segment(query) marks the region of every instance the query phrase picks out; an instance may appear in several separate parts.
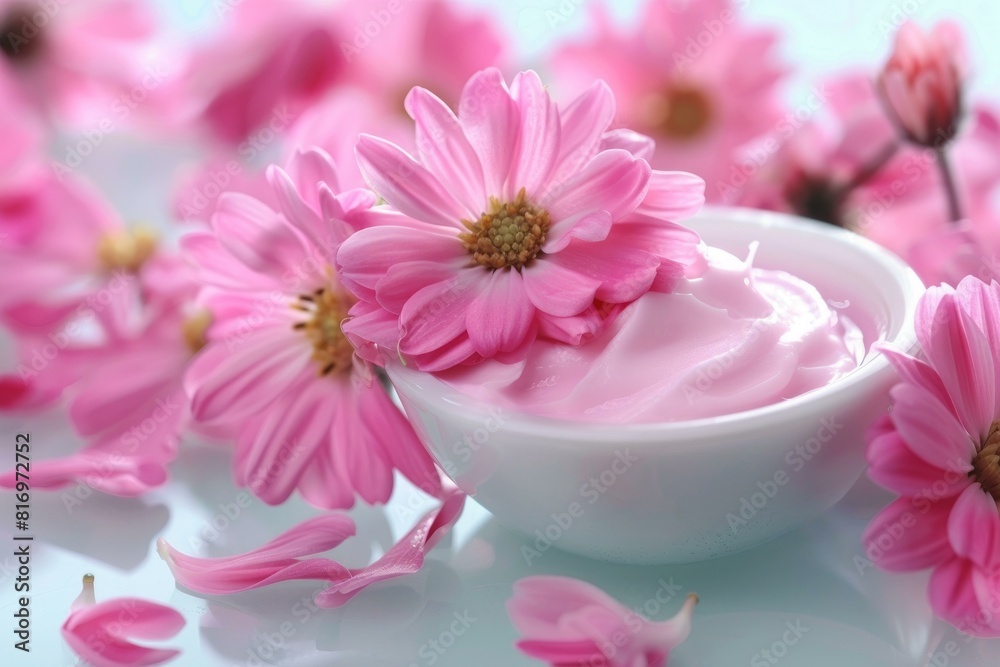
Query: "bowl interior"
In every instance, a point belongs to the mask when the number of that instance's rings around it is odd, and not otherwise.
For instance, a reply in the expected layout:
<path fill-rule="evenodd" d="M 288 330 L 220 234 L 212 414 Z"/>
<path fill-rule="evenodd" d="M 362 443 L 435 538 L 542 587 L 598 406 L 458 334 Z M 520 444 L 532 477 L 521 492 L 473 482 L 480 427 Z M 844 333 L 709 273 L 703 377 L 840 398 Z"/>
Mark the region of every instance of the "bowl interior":
<path fill-rule="evenodd" d="M 681 438 L 710 424 L 719 434 L 739 432 L 751 419 L 781 426 L 785 412 L 840 392 L 848 392 L 874 375 L 890 372 L 886 358 L 870 349 L 875 341 L 885 341 L 908 351 L 915 346 L 912 322 L 916 304 L 925 287 L 913 271 L 899 257 L 857 234 L 825 224 L 784 214 L 745 209 L 708 207 L 686 223 L 700 233 L 707 244 L 717 246 L 739 257 L 746 257 L 752 243 L 759 242 L 753 266 L 787 271 L 815 285 L 831 305 L 854 321 L 864 333 L 868 353 L 859 369 L 834 383 L 777 403 L 734 414 L 694 420 L 660 423 L 622 424 L 581 423 L 527 414 L 510 415 L 504 426 L 529 435 L 560 437 L 571 432 L 575 440 L 601 442 L 612 436 L 654 440 L 670 434 Z M 435 411 L 453 412 L 458 419 L 470 411 L 482 411 L 485 407 L 433 376 L 401 365 L 394 357 L 387 360 L 387 370 L 398 391 L 420 403 L 433 402 Z"/>

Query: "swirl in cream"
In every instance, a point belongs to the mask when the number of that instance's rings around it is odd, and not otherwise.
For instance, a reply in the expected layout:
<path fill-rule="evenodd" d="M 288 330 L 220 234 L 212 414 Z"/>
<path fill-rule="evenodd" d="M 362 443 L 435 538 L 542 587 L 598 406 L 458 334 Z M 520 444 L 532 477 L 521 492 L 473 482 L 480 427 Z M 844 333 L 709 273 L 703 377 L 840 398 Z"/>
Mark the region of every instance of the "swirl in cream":
<path fill-rule="evenodd" d="M 624 309 L 604 332 L 576 347 L 537 340 L 524 361 L 510 366 L 491 361 L 474 367 L 453 369 L 439 376 L 457 389 L 485 403 L 536 415 L 607 423 L 669 422 L 725 415 L 773 404 L 825 385 L 853 371 L 863 359 L 866 347 L 860 330 L 850 320 L 829 307 L 815 287 L 787 272 L 752 268 L 752 255 L 744 262 L 719 249 L 703 246 L 700 256 L 674 294 L 648 293 Z"/>

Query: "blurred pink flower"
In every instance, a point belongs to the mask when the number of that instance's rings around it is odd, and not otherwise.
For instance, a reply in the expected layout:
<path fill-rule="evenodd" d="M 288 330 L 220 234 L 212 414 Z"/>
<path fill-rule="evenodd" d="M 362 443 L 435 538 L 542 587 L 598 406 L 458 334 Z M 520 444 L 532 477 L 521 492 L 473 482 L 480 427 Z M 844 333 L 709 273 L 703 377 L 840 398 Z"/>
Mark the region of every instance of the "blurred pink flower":
<path fill-rule="evenodd" d="M 0 79 L 11 78 L 18 82 L 21 96 L 48 112 L 57 111 L 75 120 L 92 120 L 96 111 L 102 118 L 111 115 L 115 104 L 125 104 L 135 87 L 147 90 L 162 83 L 166 77 L 145 56 L 157 31 L 155 16 L 148 3 L 138 0 L 72 0 L 68 2 L 45 2 L 41 0 L 0 0 Z"/>
<path fill-rule="evenodd" d="M 556 81 L 571 93 L 580 92 L 596 78 L 606 80 L 618 99 L 618 123 L 653 137 L 657 149 L 650 162 L 655 169 L 679 169 L 696 173 L 706 181 L 706 197 L 711 203 L 723 200 L 721 186 L 729 182 L 744 146 L 761 135 L 781 127 L 783 122 L 777 86 L 786 73 L 773 52 L 779 34 L 773 29 L 747 27 L 730 0 L 702 0 L 678 3 L 661 0 L 648 0 L 635 28 L 619 29 L 602 8 L 594 12 L 595 33 L 584 41 L 564 45 L 550 58 Z"/>
<path fill-rule="evenodd" d="M 519 73 L 509 90 L 499 70 L 491 68 L 476 74 L 465 87 L 457 118 L 441 100 L 420 87 L 408 94 L 407 107 L 416 124 L 417 160 L 391 142 L 365 135 L 358 145 L 359 166 L 369 183 L 398 213 L 387 213 L 383 224 L 356 232 L 343 244 L 337 258 L 345 284 L 362 300 L 344 329 L 351 335 L 397 352 L 423 370 L 435 371 L 492 358 L 515 360 L 539 334 L 574 344 L 601 325 L 595 300 L 612 304 L 629 303 L 650 289 L 671 292 L 699 238 L 695 233 L 671 221 L 695 213 L 703 202 L 703 181 L 684 172 L 652 172 L 647 162 L 618 145 L 641 152 L 647 145 L 629 133 L 605 133 L 614 112 L 614 97 L 601 81 L 564 109 L 555 107 L 534 71 Z"/>
<path fill-rule="evenodd" d="M 295 156 L 287 172 L 274 166 L 267 172 L 280 206 L 277 210 L 250 196 L 238 193 L 223 194 L 211 222 L 212 232 L 190 234 L 181 241 L 186 252 L 199 264 L 200 278 L 207 286 L 202 299 L 214 315 L 208 345 L 189 368 L 185 383 L 198 424 L 236 431 L 235 479 L 271 505 L 285 501 L 296 488 L 312 504 L 329 509 L 351 507 L 357 493 L 368 503 L 386 502 L 392 492 L 394 468 L 429 492 L 436 492 L 439 480 L 429 457 L 400 410 L 396 408 L 367 363 L 354 357 L 354 349 L 340 328 L 354 299 L 340 287 L 332 262 L 340 243 L 353 229 L 366 225 L 376 196 L 366 189 L 340 191 L 336 171 L 326 155 L 315 149 Z"/>
<path fill-rule="evenodd" d="M 827 96 L 829 113 L 808 120 L 800 127 L 773 139 L 772 150 L 763 164 L 745 163 L 748 177 L 727 192 L 734 204 L 789 212 L 853 229 L 892 250 L 913 266 L 928 285 L 944 281 L 955 285 L 966 274 L 983 276 L 991 249 L 999 242 L 994 201 L 1000 181 L 1000 120 L 991 108 L 977 104 L 951 147 L 956 184 L 969 223 L 952 222 L 945 188 L 939 168 L 937 150 L 899 143 L 896 131 L 880 107 L 869 76 L 854 74 L 840 76 L 821 85 Z"/>
<path fill-rule="evenodd" d="M 892 54 L 877 78 L 879 94 L 888 111 L 906 138 L 917 144 L 939 148 L 952 139 L 956 133 L 962 110 L 961 98 L 964 73 L 963 37 L 959 28 L 950 22 L 939 22 L 930 33 L 925 33 L 914 23 L 906 22 L 899 29 Z"/>
<path fill-rule="evenodd" d="M 377 135 L 410 151 L 413 146 L 413 123 L 409 118 L 388 107 L 384 99 L 362 88 L 347 86 L 337 89 L 301 115 L 287 135 L 285 143 L 288 158 L 300 149 L 313 146 L 321 148 L 330 156 L 338 167 L 341 187 L 345 189 L 367 187 L 357 166 L 356 147 L 360 136 L 364 133 Z"/>
<path fill-rule="evenodd" d="M 426 553 L 446 534 L 458 519 L 464 506 L 465 496 L 453 485 L 446 483 L 440 495 L 442 504 L 425 515 L 418 523 L 378 560 L 363 568 L 349 569 L 335 561 L 325 557 L 306 558 L 332 549 L 354 534 L 355 524 L 347 515 L 332 513 L 306 520 L 259 548 L 242 555 L 211 559 L 185 555 L 161 539 L 157 545 L 158 553 L 167 563 L 178 584 L 198 593 L 209 595 L 233 594 L 290 580 L 318 580 L 328 582 L 330 587 L 314 596 L 318 607 L 329 608 L 342 606 L 369 585 L 417 572 L 422 567 Z"/>
<path fill-rule="evenodd" d="M 915 358 L 893 350 L 884 350 L 903 380 L 892 389 L 893 411 L 873 423 L 868 436 L 869 475 L 876 482 L 901 496 L 873 518 L 864 535 L 868 558 L 878 567 L 895 572 L 934 568 L 929 587 L 930 603 L 935 613 L 970 636 L 1000 636 L 1000 617 L 990 611 L 1000 600 L 1000 356 L 997 352 L 1000 335 L 1000 284 L 967 277 L 954 287 L 931 287 L 918 305 L 915 326 L 923 357 Z"/>
<path fill-rule="evenodd" d="M 895 131 L 878 104 L 868 75 L 851 73 L 835 77 L 818 85 L 825 107 L 803 121 L 784 125 L 765 139 L 761 151 L 763 159 L 745 161 L 738 168 L 739 179 L 730 181 L 722 190 L 725 202 L 792 213 L 840 226 L 853 226 L 849 211 L 865 202 L 856 203 L 857 189 L 863 186 L 878 189 L 878 185 L 897 179 L 904 171 L 892 158 L 899 146 Z"/>
<path fill-rule="evenodd" d="M 256 130 L 277 134 L 287 129 L 298 114 L 324 95 L 327 90 L 344 78 L 347 64 L 340 45 L 344 37 L 332 12 L 300 0 L 283 3 L 278 11 L 270 0 L 244 0 L 228 13 L 220 31 L 210 42 L 196 49 L 183 73 L 178 77 L 173 97 L 179 107 L 177 113 L 180 119 L 196 117 L 222 142 L 236 147 Z"/>
<path fill-rule="evenodd" d="M 0 319 L 16 332 L 47 334 L 72 319 L 100 322 L 111 328 L 115 321 L 115 309 L 124 302 L 124 295 L 134 292 L 138 274 L 157 250 L 156 234 L 144 227 L 127 228 L 113 209 L 86 183 L 69 175 L 57 176 L 46 166 L 36 165 L 10 196 L 8 206 L 0 210 L 0 229 L 9 229 L 13 242 L 0 244 Z"/>
<path fill-rule="evenodd" d="M 58 489 L 81 482 L 96 490 L 119 496 L 136 496 L 164 483 L 167 478 L 166 466 L 175 458 L 181 437 L 188 425 L 190 412 L 182 384 L 183 374 L 193 356 L 201 349 L 210 319 L 209 312 L 195 309 L 193 301 L 197 290 L 189 267 L 177 256 L 159 255 L 152 259 L 134 301 L 141 308 L 117 310 L 114 336 L 103 335 L 97 341 L 84 341 L 82 335 L 70 335 L 72 323 L 40 339 L 26 338 L 25 345 L 34 352 L 23 354 L 17 377 L 36 393 L 46 390 L 56 397 L 63 388 L 70 387 L 69 414 L 75 430 L 87 442 L 80 450 L 68 456 L 33 460 L 31 482 L 34 489 Z M 0 475 L 0 488 L 14 488 L 18 480 L 13 470 Z M 23 399 L 12 407 L 24 409 L 32 406 Z M 39 366 L 38 357 L 48 362 Z"/>
<path fill-rule="evenodd" d="M 96 667 L 141 667 L 162 664 L 180 655 L 180 650 L 151 648 L 131 643 L 130 638 L 159 640 L 173 637 L 183 628 L 185 621 L 182 615 L 173 608 L 138 598 L 113 598 L 97 604 L 94 595 L 94 575 L 84 575 L 84 591 L 73 604 L 71 612 L 61 628 L 62 637 L 74 652 L 89 665 Z"/>
<path fill-rule="evenodd" d="M 553 576 L 534 576 L 519 580 L 514 587 L 514 596 L 507 602 L 507 611 L 514 625 L 524 637 L 516 646 L 527 655 L 555 666 L 606 665 L 610 667 L 665 667 L 671 651 L 688 637 L 697 596 L 689 595 L 679 613 L 668 621 L 654 622 L 625 607 L 596 587 L 576 579 Z"/>
<path fill-rule="evenodd" d="M 372 92 L 387 112 L 406 118 L 403 102 L 412 87 L 421 86 L 432 90 L 449 105 L 456 105 L 466 80 L 476 72 L 487 67 L 502 64 L 507 39 L 498 23 L 488 13 L 471 9 L 453 0 L 425 0 L 418 2 L 387 3 L 381 0 L 348 0 L 337 7 L 338 18 L 344 29 L 344 40 L 341 45 L 348 66 L 347 77 L 349 81 Z"/>

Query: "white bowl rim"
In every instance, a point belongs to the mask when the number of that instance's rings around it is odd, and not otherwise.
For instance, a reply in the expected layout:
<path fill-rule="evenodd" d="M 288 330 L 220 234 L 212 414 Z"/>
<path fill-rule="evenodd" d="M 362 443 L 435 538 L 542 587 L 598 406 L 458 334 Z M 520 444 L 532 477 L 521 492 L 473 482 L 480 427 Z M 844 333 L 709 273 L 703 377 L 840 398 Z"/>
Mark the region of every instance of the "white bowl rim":
<path fill-rule="evenodd" d="M 806 409 L 833 396 L 844 394 L 870 378 L 892 372 L 887 357 L 876 350 L 865 364 L 841 379 L 788 399 L 756 408 L 719 416 L 669 422 L 623 423 L 586 422 L 505 410 L 504 431 L 557 440 L 571 438 L 576 441 L 606 442 L 626 436 L 633 442 L 691 437 L 716 436 L 778 426 L 788 421 L 787 411 Z M 881 342 L 905 351 L 911 350 L 916 344 L 913 321 L 918 300 L 926 288 L 912 268 L 888 249 L 854 232 L 825 223 L 785 213 L 738 207 L 706 206 L 690 220 L 723 216 L 729 221 L 746 221 L 763 227 L 794 228 L 798 231 L 829 238 L 859 250 L 861 255 L 880 264 L 894 276 L 905 298 L 903 320 L 896 335 Z M 455 389 L 432 374 L 405 367 L 391 358 L 385 367 L 390 376 L 399 375 L 408 384 L 407 376 L 420 378 L 422 383 L 432 382 L 442 388 L 441 394 L 457 395 L 479 410 L 489 407 Z M 462 410 L 466 419 L 465 406 L 454 401 L 435 401 L 436 409 L 443 411 Z M 426 398 L 415 397 L 418 402 L 426 402 Z"/>

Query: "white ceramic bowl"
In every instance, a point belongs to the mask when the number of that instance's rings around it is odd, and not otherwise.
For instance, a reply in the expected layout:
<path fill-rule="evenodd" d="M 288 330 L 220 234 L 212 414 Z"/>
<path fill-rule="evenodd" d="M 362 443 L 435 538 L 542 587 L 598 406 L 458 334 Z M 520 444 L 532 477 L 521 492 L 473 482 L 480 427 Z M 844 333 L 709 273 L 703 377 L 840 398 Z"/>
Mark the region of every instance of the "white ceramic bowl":
<path fill-rule="evenodd" d="M 889 405 L 888 391 L 896 376 L 883 355 L 871 352 L 857 371 L 834 383 L 777 404 L 726 416 L 672 423 L 614 425 L 582 423 L 498 411 L 459 393 L 431 375 L 390 363 L 387 370 L 408 417 L 431 454 L 458 485 L 491 512 L 504 525 L 530 536 L 522 553 L 529 563 L 553 547 L 601 559 L 633 563 L 683 563 L 724 556 L 767 541 L 822 513 L 843 497 L 865 469 L 863 432 Z M 857 322 L 902 349 L 914 348 L 913 313 L 924 287 L 912 270 L 896 256 L 858 235 L 827 225 L 786 215 L 739 209 L 708 209 L 689 223 L 710 244 L 744 257 L 751 242 L 760 241 L 755 266 L 785 270 L 824 287 L 823 296 Z"/>

